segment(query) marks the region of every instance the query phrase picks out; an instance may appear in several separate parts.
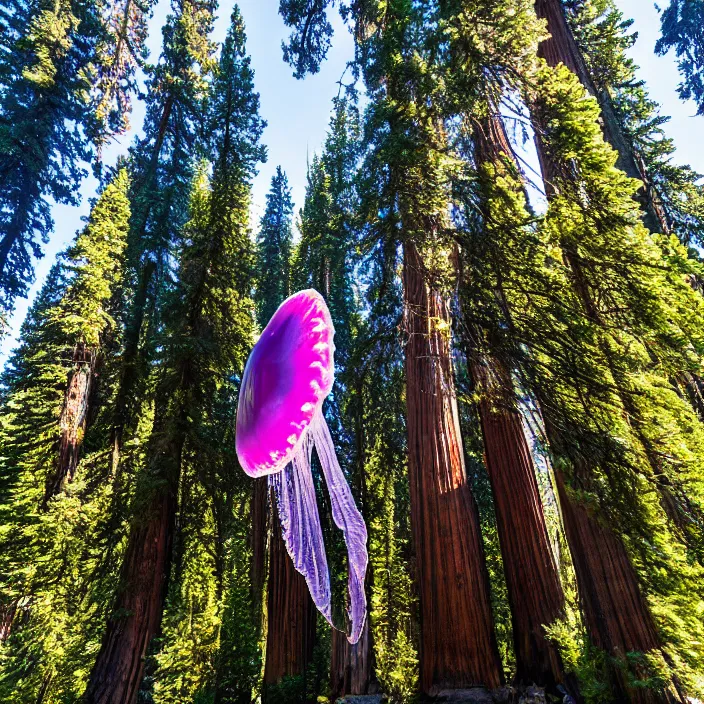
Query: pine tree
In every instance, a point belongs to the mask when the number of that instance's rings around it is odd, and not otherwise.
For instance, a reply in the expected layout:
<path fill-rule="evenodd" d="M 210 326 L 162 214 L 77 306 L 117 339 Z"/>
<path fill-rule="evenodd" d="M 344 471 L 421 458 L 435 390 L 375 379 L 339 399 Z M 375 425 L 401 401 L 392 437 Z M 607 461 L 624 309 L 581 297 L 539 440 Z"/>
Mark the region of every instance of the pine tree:
<path fill-rule="evenodd" d="M 137 71 L 144 68 L 148 55 L 146 43 L 148 29 L 147 24 L 156 0 L 112 0 L 106 7 L 102 37 L 96 51 L 96 70 L 97 76 L 91 97 L 91 122 L 89 126 L 89 133 L 97 148 L 97 156 L 100 161 L 102 148 L 112 136 L 129 131 L 132 96 L 137 92 Z"/>
<path fill-rule="evenodd" d="M 260 223 L 260 227 L 257 237 L 258 251 L 257 260 L 258 272 L 255 299 L 257 303 L 257 313 L 260 326 L 265 326 L 280 304 L 291 292 L 291 280 L 290 263 L 292 252 L 292 219 L 293 207 L 287 176 L 278 165 L 271 182 L 271 187 L 266 199 L 265 211 Z"/>
<path fill-rule="evenodd" d="M 218 625 L 227 563 L 222 552 L 214 557 L 219 583 L 214 585 L 198 562 L 208 548 L 176 522 L 176 514 L 188 516 L 196 501 L 204 501 L 210 510 L 199 514 L 204 532 L 216 528 L 221 539 L 232 533 L 231 479 L 223 483 L 223 464 L 212 457 L 215 450 L 209 443 L 222 421 L 221 400 L 229 398 L 233 374 L 241 374 L 253 334 L 250 295 L 253 269 L 248 227 L 250 181 L 265 153 L 258 143 L 264 126 L 258 115 L 258 96 L 253 90 L 253 77 L 245 51 L 243 23 L 236 9 L 211 91 L 210 132 L 217 152 L 211 181 L 201 168 L 193 182 L 189 217 L 180 251 L 178 280 L 162 311 L 165 321 L 161 349 L 153 427 L 132 510 L 133 518 L 122 568 L 121 588 L 83 701 L 134 702 L 141 683 L 143 667 L 131 668 L 134 652 L 144 655 L 159 627 L 167 593 L 171 594 L 164 649 L 157 659 L 162 680 L 157 682 L 154 695 L 162 701 L 176 701 L 203 686 L 209 671 L 194 671 L 189 682 L 170 682 L 174 657 L 186 639 L 204 637 L 199 628 L 210 634 L 205 656 L 214 660 L 217 652 Z M 184 632 L 182 605 L 190 603 L 197 610 L 190 623 L 193 630 Z M 247 675 L 239 684 L 244 691 L 251 690 L 256 668 Z M 239 655 L 244 676 L 249 655 Z M 246 560 L 239 558 L 241 581 Z"/>
<path fill-rule="evenodd" d="M 699 116 L 704 114 L 704 63 L 702 56 L 704 49 L 704 37 L 702 28 L 704 24 L 704 6 L 697 0 L 670 0 L 669 5 L 661 10 L 661 36 L 656 44 L 655 50 L 657 54 L 664 55 L 674 48 L 677 57 L 679 69 L 683 80 L 677 89 L 682 100 L 693 100 L 697 103 Z"/>
<path fill-rule="evenodd" d="M 75 204 L 77 189 L 84 172 L 80 163 L 89 157 L 89 144 L 81 128 L 85 123 L 90 87 L 90 72 L 102 27 L 99 3 L 94 0 L 62 0 L 56 3 L 22 3 L 15 19 L 12 7 L 5 15 L 10 26 L 7 45 L 1 63 L 0 148 L 0 308 L 5 316 L 13 311 L 15 298 L 25 296 L 33 277 L 33 259 L 41 255 L 41 244 L 46 241 L 53 226 L 50 211 L 50 199 L 59 203 Z"/>
<path fill-rule="evenodd" d="M 102 345 L 115 331 L 114 307 L 116 291 L 121 283 L 129 220 L 128 177 L 125 169 L 120 169 L 98 198 L 85 228 L 62 259 L 60 272 L 50 276 L 47 289 L 33 310 L 24 329 L 24 340 L 16 355 L 13 371 L 5 377 L 7 421 L 1 441 L 7 485 L 4 500 L 7 526 L 14 525 L 14 530 L 3 536 L 3 567 L 2 604 L 16 616 L 2 680 L 9 689 L 8 700 L 35 700 L 39 690 L 47 696 L 50 689 L 72 689 L 76 684 L 60 670 L 61 652 L 76 634 L 70 628 L 68 615 L 77 605 L 71 582 L 75 575 L 75 562 L 81 556 L 80 541 L 70 551 L 65 544 L 72 536 L 73 524 L 84 522 L 87 516 L 71 515 L 81 505 L 82 482 L 94 479 L 82 476 L 76 488 L 69 488 L 76 475 L 83 439 L 95 412 L 96 385 L 103 361 Z M 54 586 L 57 576 L 63 573 L 67 577 Z M 48 306 L 45 299 L 58 296 L 57 300 Z"/>
<path fill-rule="evenodd" d="M 128 270 L 130 295 L 118 392 L 112 404 L 111 438 L 113 474 L 118 471 L 126 432 L 133 432 L 148 400 L 140 395 L 148 372 L 146 363 L 153 351 L 154 335 L 148 333 L 161 298 L 171 278 L 171 252 L 188 217 L 189 195 L 195 162 L 204 149 L 204 107 L 208 77 L 212 70 L 214 46 L 208 38 L 212 26 L 216 4 L 213 0 L 174 0 L 173 9 L 163 29 L 163 48 L 160 62 L 152 68 L 148 89 L 144 134 L 131 149 L 131 170 L 133 177 L 131 193 L 132 212 L 128 253 Z"/>

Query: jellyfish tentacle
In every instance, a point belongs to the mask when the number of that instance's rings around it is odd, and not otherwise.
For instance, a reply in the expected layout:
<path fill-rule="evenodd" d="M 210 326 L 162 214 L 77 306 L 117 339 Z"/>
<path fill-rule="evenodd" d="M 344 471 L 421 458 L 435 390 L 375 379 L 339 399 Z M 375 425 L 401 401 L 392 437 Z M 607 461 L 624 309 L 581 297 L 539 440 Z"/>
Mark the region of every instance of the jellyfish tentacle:
<path fill-rule="evenodd" d="M 332 626 L 331 605 L 331 594 L 328 568 L 310 463 L 312 448 L 312 440 L 307 432 L 306 436 L 290 462 L 281 472 L 271 475 L 269 480 L 274 489 L 285 546 L 296 570 L 304 576 L 314 604 Z"/>
<path fill-rule="evenodd" d="M 342 530 L 348 554 L 349 571 L 348 586 L 350 600 L 348 611 L 351 622 L 351 632 L 348 636 L 349 643 L 355 644 L 361 636 L 366 616 L 366 597 L 364 585 L 368 561 L 367 542 L 367 529 L 363 518 L 355 503 L 351 490 L 337 459 L 332 438 L 321 409 L 318 410 L 311 423 L 310 430 L 321 464 L 330 497 L 333 519 L 338 528 Z"/>

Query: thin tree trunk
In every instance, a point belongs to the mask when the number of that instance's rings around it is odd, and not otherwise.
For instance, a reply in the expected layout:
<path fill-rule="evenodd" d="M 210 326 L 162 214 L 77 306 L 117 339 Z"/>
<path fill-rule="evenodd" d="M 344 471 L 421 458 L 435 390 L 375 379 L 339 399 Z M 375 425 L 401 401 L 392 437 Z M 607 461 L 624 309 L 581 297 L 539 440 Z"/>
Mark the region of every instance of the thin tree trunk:
<path fill-rule="evenodd" d="M 53 467 L 47 479 L 41 506 L 42 510 L 47 510 L 49 501 L 61 491 L 66 483 L 72 481 L 77 467 L 81 448 L 89 417 L 88 413 L 97 358 L 97 350 L 86 346 L 82 341 L 75 345 L 73 355 L 73 367 L 69 374 L 65 397 L 59 423 L 59 432 L 58 447 Z"/>
<path fill-rule="evenodd" d="M 149 287 L 156 269 L 156 264 L 149 260 L 141 270 L 139 284 L 132 305 L 129 323 L 126 331 L 120 381 L 113 414 L 113 426 L 111 430 L 110 443 L 112 448 L 111 469 L 113 476 L 118 474 L 122 451 L 124 431 L 129 419 L 129 405 L 133 399 L 135 386 L 139 376 L 138 364 L 139 350 L 139 344 L 147 306 Z"/>
<path fill-rule="evenodd" d="M 404 288 L 407 341 L 405 354 L 411 517 L 416 554 L 421 610 L 421 637 L 420 660 L 421 688 L 427 693 L 478 685 L 496 689 L 502 682 L 502 671 L 495 636 L 477 507 L 467 481 L 462 449 L 450 354 L 449 313 L 447 301 L 426 283 L 424 264 L 414 244 L 408 241 L 404 246 Z"/>
<path fill-rule="evenodd" d="M 265 687 L 278 684 L 286 677 L 300 677 L 305 685 L 306 671 L 312 660 L 313 650 L 315 644 L 317 612 L 309 593 L 305 578 L 296 570 L 288 554 L 282 537 L 280 524 L 274 510 L 274 515 L 270 554 L 267 604 L 268 620 L 264 682 Z"/>
<path fill-rule="evenodd" d="M 252 504 L 251 513 L 252 517 L 251 538 L 252 558 L 251 562 L 250 579 L 252 614 L 257 626 L 257 634 L 261 635 L 263 616 L 263 600 L 266 577 L 266 560 L 268 531 L 267 510 L 267 501 L 268 489 L 267 478 L 254 479 L 252 491 Z"/>

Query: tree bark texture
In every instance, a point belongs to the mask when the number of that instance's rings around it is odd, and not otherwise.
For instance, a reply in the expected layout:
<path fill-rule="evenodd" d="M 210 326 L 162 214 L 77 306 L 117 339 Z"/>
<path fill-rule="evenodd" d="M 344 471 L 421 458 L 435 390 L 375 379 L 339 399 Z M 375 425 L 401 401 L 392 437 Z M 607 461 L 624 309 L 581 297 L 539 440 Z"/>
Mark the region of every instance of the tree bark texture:
<path fill-rule="evenodd" d="M 566 680 L 562 659 L 555 644 L 546 637 L 545 629 L 565 615 L 565 598 L 550 542 L 543 509 L 542 498 L 535 474 L 533 461 L 519 412 L 508 404 L 506 393 L 511 394 L 511 381 L 495 360 L 487 362 L 471 361 L 471 372 L 474 383 L 482 395 L 478 405 L 484 446 L 485 461 L 491 484 L 512 619 L 517 684 L 528 685 L 535 683 L 553 690 Z"/>
<path fill-rule="evenodd" d="M 371 634 L 369 626 L 369 618 L 367 618 L 361 637 L 357 644 L 353 645 L 349 643 L 345 634 L 337 630 L 332 630 L 331 665 L 331 676 L 330 687 L 333 700 L 346 695 L 361 695 L 374 694 L 379 690 L 373 678 L 373 655 Z"/>
<path fill-rule="evenodd" d="M 143 677 L 145 658 L 150 641 L 159 629 L 167 585 L 170 566 L 177 499 L 175 490 L 163 486 L 143 511 L 141 520 L 132 526 L 123 563 L 120 591 L 83 699 L 84 704 L 134 704 Z"/>
<path fill-rule="evenodd" d="M 65 483 L 72 481 L 77 467 L 81 448 L 88 421 L 88 414 L 97 358 L 97 351 L 80 342 L 74 346 L 72 370 L 69 374 L 62 411 L 60 416 L 58 445 L 53 467 L 46 481 L 45 490 L 42 502 L 42 510 L 46 510 L 51 499 L 63 490 Z"/>
<path fill-rule="evenodd" d="M 467 481 L 459 430 L 459 421 L 451 365 L 448 303 L 442 295 L 428 285 L 423 261 L 414 243 L 404 243 L 404 293 L 407 342 L 405 355 L 411 518 L 416 555 L 421 614 L 420 676 L 422 690 L 430 694 L 446 689 L 459 689 L 474 685 L 496 688 L 502 683 L 502 670 L 495 637 L 486 569 L 477 507 Z"/>
<path fill-rule="evenodd" d="M 637 576 L 621 539 L 568 493 L 564 475 L 557 468 L 555 473 L 563 520 L 575 570 L 580 598 L 588 632 L 592 643 L 614 657 L 623 659 L 630 652 L 646 653 L 660 650 L 660 642 L 646 603 L 639 586 Z M 679 704 L 684 700 L 671 687 L 662 692 L 646 689 L 629 687 L 622 669 L 613 669 L 614 690 L 620 701 L 636 704 Z"/>
<path fill-rule="evenodd" d="M 567 683 L 562 660 L 554 643 L 547 639 L 544 629 L 565 615 L 565 597 L 549 538 L 540 490 L 537 482 L 533 460 L 517 407 L 510 373 L 498 359 L 478 349 L 468 336 L 467 358 L 474 387 L 481 393 L 478 407 L 484 446 L 485 463 L 491 483 L 500 544 L 512 617 L 512 625 L 517 669 L 515 683 L 526 685 L 536 683 L 554 692 L 557 684 L 566 684 L 576 697 L 578 689 L 573 681 Z M 513 152 L 499 114 L 490 106 L 491 113 L 479 122 L 474 139 L 476 164 L 494 164 L 500 169 L 503 161 L 509 169 L 513 159 Z M 483 339 L 479 330 L 475 338 Z"/>
<path fill-rule="evenodd" d="M 311 662 L 315 643 L 317 612 L 309 593 L 305 578 L 296 570 L 283 542 L 280 523 L 274 511 L 274 517 L 270 551 L 267 607 L 268 625 L 264 679 L 264 685 L 277 685 L 286 677 L 305 677 L 307 668 Z M 272 505 L 276 504 L 272 496 Z"/>

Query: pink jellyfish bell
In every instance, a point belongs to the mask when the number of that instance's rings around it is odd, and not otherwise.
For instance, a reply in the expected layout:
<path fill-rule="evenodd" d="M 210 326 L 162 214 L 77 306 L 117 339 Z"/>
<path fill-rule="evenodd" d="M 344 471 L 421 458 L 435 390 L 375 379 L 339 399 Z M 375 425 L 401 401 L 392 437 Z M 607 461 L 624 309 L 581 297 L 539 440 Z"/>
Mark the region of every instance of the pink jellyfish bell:
<path fill-rule="evenodd" d="M 268 475 L 275 494 L 285 545 L 295 567 L 305 578 L 314 603 L 332 626 L 330 582 L 311 468 L 312 447 L 316 448 L 329 494 L 334 522 L 343 532 L 348 554 L 351 634 L 347 638 L 352 643 L 359 641 L 366 617 L 365 576 L 368 561 L 366 527 L 337 459 L 332 439 L 322 412 L 322 406 L 334 383 L 334 328 L 328 308 L 322 296 L 313 289 L 296 293 L 283 302 L 271 319 L 249 357 L 242 380 L 237 416 L 236 447 L 239 460 L 245 472 L 252 477 Z"/>

